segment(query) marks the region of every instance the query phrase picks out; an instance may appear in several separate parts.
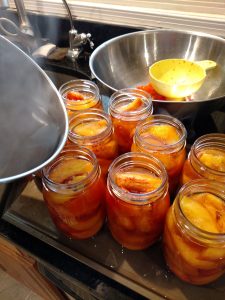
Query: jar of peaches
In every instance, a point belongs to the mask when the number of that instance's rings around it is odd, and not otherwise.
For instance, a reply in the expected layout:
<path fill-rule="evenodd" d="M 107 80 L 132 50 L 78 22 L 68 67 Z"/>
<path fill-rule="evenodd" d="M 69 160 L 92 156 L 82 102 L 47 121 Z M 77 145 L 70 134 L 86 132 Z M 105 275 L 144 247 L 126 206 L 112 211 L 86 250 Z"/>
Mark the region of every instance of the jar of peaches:
<path fill-rule="evenodd" d="M 48 208 L 50 214 L 57 228 L 68 237 L 76 239 L 85 239 L 94 235 L 99 231 L 103 224 L 105 219 L 105 207 L 104 203 L 105 199 L 105 185 L 100 175 L 100 169 L 96 157 L 90 150 L 83 147 L 73 146 L 67 146 L 53 162 L 43 169 L 43 196 Z"/>
<path fill-rule="evenodd" d="M 108 223 L 112 235 L 116 241 L 126 248 L 133 250 L 140 250 L 148 247 L 158 240 L 163 230 L 165 218 L 170 204 L 168 189 L 168 182 L 166 170 L 161 162 L 157 159 L 148 155 L 140 153 L 127 153 L 118 157 L 110 166 L 107 184 L 106 202 Z"/>
<path fill-rule="evenodd" d="M 134 152 L 141 152 L 150 154 L 156 157 L 161 160 L 165 167 L 167 171 L 169 179 L 169 191 L 172 196 L 174 194 L 178 185 L 179 181 L 180 174 L 182 170 L 184 162 L 186 158 L 186 130 L 183 124 L 177 119 L 170 116 L 164 115 L 154 115 L 139 124 L 136 129 L 133 141 L 132 150 Z"/>
<path fill-rule="evenodd" d="M 78 111 L 93 108 L 103 109 L 98 86 L 93 82 L 89 80 L 83 80 L 80 79 L 76 80 L 72 80 L 63 84 L 60 88 L 59 91 L 65 104 L 68 114 L 69 118 L 73 113 L 75 113 Z"/>
<path fill-rule="evenodd" d="M 138 123 L 146 118 L 153 113 L 153 109 L 152 100 L 147 92 L 136 89 L 129 88 L 127 89 L 123 89 L 116 92 L 111 96 L 109 103 L 109 113 L 111 117 L 114 129 L 115 136 L 117 140 L 119 147 L 119 151 L 121 154 L 130 151 L 131 149 L 132 142 L 135 129 Z"/>
<path fill-rule="evenodd" d="M 197 285 L 201 285 L 209 283 L 215 280 L 225 273 L 225 195 L 224 184 L 219 183 L 210 180 L 200 179 L 188 183 L 182 187 L 176 197 L 174 202 L 167 215 L 166 220 L 163 238 L 163 247 L 165 259 L 168 266 L 180 279 L 189 283 Z"/>
<path fill-rule="evenodd" d="M 107 114 L 100 110 L 96 109 L 91 109 L 80 113 L 79 113 L 71 118 L 69 122 L 69 133 L 68 135 L 69 141 L 75 144 L 87 147 L 94 152 L 97 158 L 101 168 L 102 174 L 106 180 L 109 166 L 114 159 L 118 156 L 118 145 L 113 133 L 112 123 L 110 118 Z"/>
<path fill-rule="evenodd" d="M 225 183 L 225 134 L 207 134 L 200 137 L 196 140 L 192 146 L 187 159 L 184 164 L 181 179 L 181 183 L 184 184 L 190 181 L 195 179 L 202 178 L 210 179 Z"/>

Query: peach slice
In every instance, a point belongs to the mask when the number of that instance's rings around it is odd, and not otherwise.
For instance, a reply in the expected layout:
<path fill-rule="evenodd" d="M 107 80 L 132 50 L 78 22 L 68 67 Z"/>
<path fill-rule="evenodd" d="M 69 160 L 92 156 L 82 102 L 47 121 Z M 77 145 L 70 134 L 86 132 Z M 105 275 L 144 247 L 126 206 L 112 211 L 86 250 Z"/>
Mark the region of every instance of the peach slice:
<path fill-rule="evenodd" d="M 143 100 L 139 97 L 137 97 L 137 98 L 128 104 L 122 106 L 117 109 L 121 112 L 128 112 L 137 110 L 141 108 L 143 104 Z"/>
<path fill-rule="evenodd" d="M 199 160 L 206 166 L 217 171 L 225 172 L 225 152 L 223 151 L 211 149 L 207 149 L 209 150 L 205 150 L 204 153 L 200 153 L 199 156 Z"/>
<path fill-rule="evenodd" d="M 137 193 L 145 193 L 150 192 L 155 190 L 161 185 L 162 181 L 161 179 L 157 177 L 152 174 L 146 173 L 142 173 L 135 171 L 131 172 L 120 172 L 116 174 L 115 179 L 118 186 L 130 192 Z"/>
<path fill-rule="evenodd" d="M 73 132 L 78 135 L 83 136 L 94 136 L 99 134 L 103 132 L 107 127 L 107 121 L 103 119 L 99 120 L 95 120 L 83 123 L 78 124 L 74 129 L 73 127 Z"/>
<path fill-rule="evenodd" d="M 181 207 L 183 212 L 190 222 L 200 229 L 213 233 L 225 233 L 225 204 L 217 197 L 209 193 L 204 193 L 200 194 L 197 194 L 190 197 L 186 196 L 181 199 Z"/>
<path fill-rule="evenodd" d="M 178 235 L 174 234 L 173 237 L 173 241 L 175 245 L 175 247 L 174 251 L 179 251 L 180 257 L 187 263 L 194 267 L 199 268 L 206 270 L 208 269 L 215 268 L 218 266 L 217 262 L 213 261 L 214 260 L 210 261 L 202 260 L 200 257 L 200 252 L 199 254 L 200 249 L 196 249 L 195 251 L 195 248 L 197 245 L 193 243 L 193 245 L 186 243 L 182 237 Z"/>
<path fill-rule="evenodd" d="M 91 229 L 95 224 L 96 223 L 102 220 L 103 216 L 103 213 L 101 209 L 99 209 L 95 214 L 88 218 L 83 220 L 79 218 L 74 217 L 62 216 L 62 215 L 58 217 L 62 220 L 62 221 L 70 227 L 79 231 L 82 231 Z"/>
<path fill-rule="evenodd" d="M 153 143 L 151 144 L 160 145 L 168 145 L 173 144 L 179 141 L 180 137 L 179 133 L 178 133 L 177 129 L 170 125 L 164 124 L 160 124 L 162 125 L 153 125 L 149 127 L 146 133 L 147 134 L 149 134 L 145 137 L 149 140 L 147 141 Z"/>
<path fill-rule="evenodd" d="M 43 195 L 46 200 L 46 201 L 51 207 L 51 203 L 57 204 L 59 205 L 69 201 L 73 199 L 74 194 L 73 192 L 69 192 L 64 194 L 51 191 L 50 190 L 46 191 L 45 192 L 45 188 L 43 191 Z"/>
<path fill-rule="evenodd" d="M 58 183 L 64 184 L 71 183 L 76 183 L 87 177 L 90 172 L 92 171 L 93 167 L 92 163 L 86 160 L 82 159 L 80 159 L 68 158 L 67 160 L 63 160 L 50 172 L 49 177 L 53 182 Z"/>
<path fill-rule="evenodd" d="M 95 153 L 98 158 L 108 158 L 106 159 L 115 158 L 118 154 L 118 145 L 116 141 L 116 140 L 113 139 L 108 142 L 103 144 L 96 144 L 95 146 L 91 147 L 93 152 Z"/>
<path fill-rule="evenodd" d="M 78 101 L 83 100 L 85 99 L 83 95 L 81 93 L 73 91 L 69 91 L 66 95 L 66 98 L 69 100 L 73 100 Z"/>

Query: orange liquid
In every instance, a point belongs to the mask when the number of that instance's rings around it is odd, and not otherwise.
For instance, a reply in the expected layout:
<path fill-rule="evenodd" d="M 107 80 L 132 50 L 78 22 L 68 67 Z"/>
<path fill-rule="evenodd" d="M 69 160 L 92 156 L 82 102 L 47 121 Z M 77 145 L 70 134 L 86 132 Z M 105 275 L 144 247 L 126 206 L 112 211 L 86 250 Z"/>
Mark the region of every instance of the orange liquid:
<path fill-rule="evenodd" d="M 169 267 L 180 279 L 193 284 L 200 285 L 209 283 L 215 280 L 225 272 L 225 247 L 221 245 L 221 247 L 204 244 L 199 243 L 195 238 L 190 239 L 188 235 L 182 232 L 177 225 L 173 216 L 173 210 L 171 207 L 167 215 L 163 240 L 164 248 L 164 253 L 166 261 Z M 184 214 L 192 224 L 199 228 L 211 233 L 225 233 L 225 204 L 217 197 L 208 193 L 202 193 L 187 197 L 182 199 L 181 206 Z"/>
<path fill-rule="evenodd" d="M 74 97 L 77 99 L 73 99 L 73 98 L 69 96 L 69 94 L 71 91 L 67 92 L 69 93 L 63 95 L 63 97 L 67 99 L 66 108 L 67 108 L 68 116 L 70 117 L 75 113 L 78 111 L 87 109 L 92 108 L 103 109 L 101 101 L 94 96 L 93 93 L 84 91 L 76 92 L 76 94 L 80 94 L 80 97 Z M 68 98 L 67 96 L 68 94 Z"/>
<path fill-rule="evenodd" d="M 150 154 L 161 160 L 165 167 L 167 171 L 169 179 L 169 191 L 171 195 L 175 192 L 178 185 L 180 176 L 186 156 L 186 150 L 184 147 L 180 150 L 176 151 L 171 151 L 170 153 L 166 153 L 164 150 L 160 151 L 154 150 L 154 151 L 150 148 L 145 147 L 142 151 Z M 179 141 L 180 137 L 178 132 L 175 128 L 170 125 L 153 125 L 148 128 L 146 132 L 143 132 L 142 137 L 149 145 L 158 146 L 163 146 L 163 147 L 172 145 Z M 132 144 L 132 152 L 138 152 L 140 151 L 136 144 Z"/>
<path fill-rule="evenodd" d="M 205 166 L 213 170 L 221 172 L 221 174 L 224 173 L 224 176 L 220 176 L 222 182 L 225 182 L 225 152 L 220 150 L 214 149 L 206 149 L 201 151 L 196 155 L 201 163 Z M 184 184 L 192 180 L 202 178 L 203 176 L 196 171 L 193 167 L 190 162 L 190 159 L 187 159 L 184 164 L 184 166 L 182 172 L 181 180 L 182 184 Z M 206 179 L 207 178 L 214 180 L 218 180 L 220 178 L 218 177 L 214 178 L 213 174 L 209 174 L 207 170 L 206 170 L 204 174 Z"/>
<path fill-rule="evenodd" d="M 120 244 L 129 249 L 136 250 L 145 249 L 155 242 L 159 237 L 163 230 L 165 217 L 170 203 L 168 194 L 163 196 L 162 198 L 150 203 L 143 205 L 139 205 L 136 203 L 126 202 L 115 196 L 109 191 L 107 191 L 106 199 L 107 205 L 107 212 L 109 227 L 113 237 Z M 143 173 L 131 173 L 126 176 L 119 176 L 117 179 L 117 184 L 126 191 L 134 193 L 144 193 L 155 189 L 159 182 L 159 179 L 152 175 L 146 177 Z M 147 188 L 151 190 L 146 190 Z"/>
<path fill-rule="evenodd" d="M 107 178 L 108 170 L 109 167 L 112 162 L 118 155 L 118 145 L 116 140 L 113 134 L 112 134 L 104 139 L 100 139 L 98 140 L 94 143 L 84 143 L 82 142 L 79 144 L 89 149 L 94 152 L 98 160 L 99 164 L 100 165 L 102 174 L 105 179 Z M 71 130 L 75 133 L 82 137 L 82 136 L 86 138 L 89 137 L 96 136 L 97 134 L 101 134 L 107 127 L 107 122 L 104 120 L 94 120 L 96 121 L 84 122 L 79 124 L 74 128 Z"/>
<path fill-rule="evenodd" d="M 48 188 L 44 185 L 43 191 L 43 195 L 48 207 L 51 216 L 57 228 L 69 237 L 77 239 L 85 239 L 90 237 L 97 233 L 103 225 L 105 218 L 105 209 L 104 205 L 105 187 L 101 178 L 99 178 L 94 183 L 83 189 L 77 191 L 70 189 L 60 193 L 60 189 L 53 191 Z M 49 175 L 49 177 L 53 182 L 64 184 L 69 183 L 80 184 L 86 178 L 92 169 L 91 162 L 79 159 L 73 161 L 69 160 L 61 161 L 61 163 L 54 168 Z"/>
<path fill-rule="evenodd" d="M 131 147 L 132 145 L 134 132 L 136 127 L 138 123 L 138 121 L 127 121 L 122 119 L 118 119 L 112 116 L 111 118 L 113 124 L 115 137 L 118 143 L 119 147 L 119 152 L 120 154 L 124 153 L 129 152 L 131 151 Z"/>
<path fill-rule="evenodd" d="M 129 120 L 129 115 L 127 115 L 128 119 L 124 119 L 123 115 L 117 117 L 111 116 L 112 121 L 114 129 L 114 133 L 119 146 L 119 150 L 120 154 L 128 152 L 130 152 L 132 144 L 134 132 L 137 125 L 140 120 L 137 117 L 137 120 Z M 117 111 L 122 114 L 125 113 L 132 113 L 137 112 L 137 113 L 144 108 L 145 108 L 145 104 L 141 98 L 137 97 L 133 101 L 129 101 L 132 99 L 128 99 L 128 101 L 117 105 Z"/>

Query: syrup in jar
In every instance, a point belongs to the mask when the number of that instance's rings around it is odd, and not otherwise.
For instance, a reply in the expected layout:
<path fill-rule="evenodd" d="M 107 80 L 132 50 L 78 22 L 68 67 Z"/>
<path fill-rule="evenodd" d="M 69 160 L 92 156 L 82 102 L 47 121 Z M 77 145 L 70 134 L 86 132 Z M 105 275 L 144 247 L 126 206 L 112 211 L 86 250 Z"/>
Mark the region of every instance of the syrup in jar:
<path fill-rule="evenodd" d="M 103 177 L 106 179 L 109 167 L 112 162 L 118 155 L 118 145 L 113 133 L 112 123 L 110 118 L 107 114 L 100 110 L 94 109 L 90 109 L 81 113 L 79 113 L 70 119 L 69 124 L 69 132 L 68 137 L 70 142 L 88 148 L 94 152 L 97 158 L 100 165 Z"/>
<path fill-rule="evenodd" d="M 98 86 L 93 82 L 88 80 L 72 80 L 70 81 L 65 83 L 60 87 L 59 91 L 62 97 L 66 107 L 68 114 L 69 118 L 73 113 L 76 113 L 81 110 L 85 110 L 91 108 L 103 109 Z"/>
<path fill-rule="evenodd" d="M 163 230 L 165 218 L 170 204 L 168 189 L 168 180 L 166 171 L 161 162 L 157 159 L 148 155 L 140 153 L 127 153 L 118 157 L 110 166 L 108 178 L 106 200 L 108 224 L 112 235 L 116 241 L 126 248 L 134 250 L 140 250 L 148 247 L 158 240 Z"/>
<path fill-rule="evenodd" d="M 200 137 L 196 140 L 192 146 L 187 159 L 184 164 L 181 179 L 181 183 L 184 184 L 191 180 L 203 178 L 210 179 L 225 183 L 225 134 L 215 134 L 207 134 Z"/>
<path fill-rule="evenodd" d="M 109 104 L 109 113 L 111 117 L 114 129 L 115 136 L 119 146 L 119 150 L 120 154 L 130 151 L 133 139 L 134 132 L 137 125 L 141 120 L 143 120 L 152 114 L 153 110 L 152 101 L 149 94 L 147 92 L 136 89 L 129 88 L 131 89 L 123 89 L 116 92 L 111 96 Z"/>
<path fill-rule="evenodd" d="M 183 186 L 178 193 L 172 206 L 169 210 L 167 215 L 166 220 L 163 238 L 163 246 L 164 254 L 168 267 L 182 280 L 195 285 L 201 285 L 209 283 L 220 277 L 225 271 L 225 195 L 224 184 L 209 180 L 202 179 L 191 181 Z"/>
<path fill-rule="evenodd" d="M 50 214 L 57 228 L 68 237 L 76 239 L 85 239 L 94 235 L 99 231 L 103 224 L 105 219 L 105 185 L 103 180 L 100 175 L 100 169 L 96 157 L 90 150 L 83 147 L 73 146 L 66 146 L 58 157 L 53 162 L 43 169 L 43 196 L 48 208 Z"/>
<path fill-rule="evenodd" d="M 177 119 L 170 116 L 162 115 L 153 115 L 148 118 L 137 126 L 133 140 L 132 151 L 136 152 L 140 152 L 147 153 L 156 157 L 161 160 L 165 167 L 168 173 L 169 179 L 169 189 L 171 196 L 175 193 L 179 182 L 180 176 L 186 156 L 186 130 L 183 124 Z"/>

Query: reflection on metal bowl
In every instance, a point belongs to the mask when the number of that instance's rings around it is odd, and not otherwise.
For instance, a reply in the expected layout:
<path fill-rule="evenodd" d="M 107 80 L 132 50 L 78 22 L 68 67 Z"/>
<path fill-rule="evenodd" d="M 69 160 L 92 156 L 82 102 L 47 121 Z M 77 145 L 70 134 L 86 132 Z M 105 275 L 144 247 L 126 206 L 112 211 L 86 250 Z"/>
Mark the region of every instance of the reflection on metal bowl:
<path fill-rule="evenodd" d="M 0 152 L 0 184 L 6 183 L 24 177 L 37 171 L 42 168 L 52 160 L 60 152 L 64 145 L 67 137 L 68 125 L 67 114 L 62 100 L 55 86 L 40 67 L 28 56 L 21 50 L 6 39 L 0 36 L 0 88 L 1 92 L 0 103 L 0 139 L 1 143 Z"/>
<path fill-rule="evenodd" d="M 100 45 L 92 54 L 90 60 L 90 67 L 93 75 L 97 80 L 102 93 L 109 96 L 115 91 L 124 88 L 148 84 L 149 80 L 149 66 L 155 62 L 163 59 L 174 58 L 181 58 L 193 61 L 208 60 L 212 60 L 216 62 L 218 66 L 214 69 L 207 72 L 207 76 L 201 88 L 191 97 L 192 101 L 166 101 L 154 100 L 154 111 L 158 113 L 163 113 L 170 114 L 180 119 L 193 118 L 197 112 L 202 112 L 207 113 L 225 106 L 225 40 L 222 38 L 198 32 L 189 32 L 173 30 L 160 29 L 162 30 L 150 30 L 131 33 L 114 38 Z"/>

